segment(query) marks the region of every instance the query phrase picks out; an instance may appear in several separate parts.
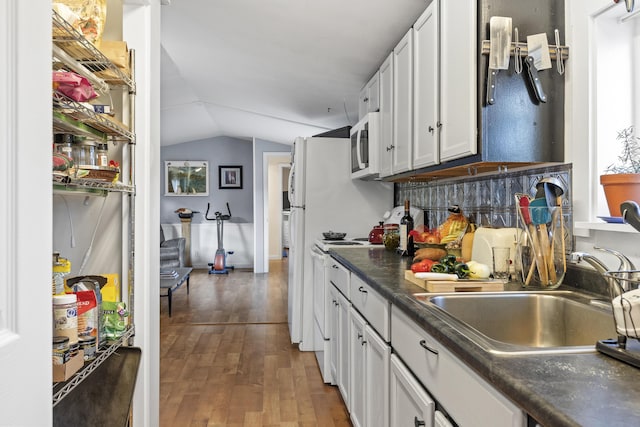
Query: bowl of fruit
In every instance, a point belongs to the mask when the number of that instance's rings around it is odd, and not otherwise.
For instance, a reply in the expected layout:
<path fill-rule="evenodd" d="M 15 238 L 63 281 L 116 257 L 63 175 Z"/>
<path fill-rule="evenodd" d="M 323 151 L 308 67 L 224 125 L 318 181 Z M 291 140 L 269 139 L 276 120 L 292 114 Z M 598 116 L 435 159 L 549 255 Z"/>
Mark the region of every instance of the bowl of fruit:
<path fill-rule="evenodd" d="M 438 229 L 419 229 L 419 228 L 409 232 L 413 239 L 415 246 L 420 249 L 423 248 L 438 248 L 445 249 L 446 244 L 440 242 L 440 235 Z"/>

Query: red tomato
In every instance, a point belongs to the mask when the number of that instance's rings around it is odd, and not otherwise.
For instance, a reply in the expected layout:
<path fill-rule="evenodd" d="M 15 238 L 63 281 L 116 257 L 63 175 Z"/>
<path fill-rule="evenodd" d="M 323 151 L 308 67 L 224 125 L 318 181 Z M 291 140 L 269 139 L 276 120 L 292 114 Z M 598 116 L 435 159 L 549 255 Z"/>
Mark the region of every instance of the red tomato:
<path fill-rule="evenodd" d="M 431 271 L 431 267 L 436 262 L 428 259 L 425 259 L 411 265 L 411 270 L 413 273 L 422 272 L 427 272 Z"/>

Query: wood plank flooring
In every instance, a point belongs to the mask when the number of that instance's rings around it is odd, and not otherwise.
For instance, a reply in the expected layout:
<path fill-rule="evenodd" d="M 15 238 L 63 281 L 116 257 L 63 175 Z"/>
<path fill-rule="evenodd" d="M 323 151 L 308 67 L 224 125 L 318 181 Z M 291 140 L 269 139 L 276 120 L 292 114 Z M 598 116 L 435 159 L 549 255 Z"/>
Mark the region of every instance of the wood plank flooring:
<path fill-rule="evenodd" d="M 209 426 L 350 426 L 349 417 L 337 388 L 323 383 L 313 352 L 301 352 L 290 343 L 287 321 L 287 259 L 270 262 L 270 274 L 256 274 L 245 271 L 233 271 L 228 275 L 209 275 L 207 270 L 194 270 L 191 276 L 189 296 L 184 285 L 173 294 L 172 317 L 168 317 L 167 298 L 161 298 L 160 352 L 160 427 Z"/>

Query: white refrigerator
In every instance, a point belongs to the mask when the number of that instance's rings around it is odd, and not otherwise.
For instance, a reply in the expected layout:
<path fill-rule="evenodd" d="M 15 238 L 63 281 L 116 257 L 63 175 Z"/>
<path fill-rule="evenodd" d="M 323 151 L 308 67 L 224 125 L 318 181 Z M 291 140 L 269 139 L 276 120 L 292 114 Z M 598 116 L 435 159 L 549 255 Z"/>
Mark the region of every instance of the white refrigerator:
<path fill-rule="evenodd" d="M 290 221 L 290 237 L 288 283 L 288 322 L 292 344 L 297 342 L 301 351 L 317 351 L 314 344 L 313 293 L 313 264 L 311 253 L 315 240 L 322 237 L 322 231 L 346 232 L 348 237 L 367 237 L 373 226 L 378 224 L 384 213 L 393 208 L 393 184 L 379 181 L 352 180 L 350 165 L 350 140 L 345 138 L 296 138 L 292 150 L 292 165 L 289 178 Z"/>

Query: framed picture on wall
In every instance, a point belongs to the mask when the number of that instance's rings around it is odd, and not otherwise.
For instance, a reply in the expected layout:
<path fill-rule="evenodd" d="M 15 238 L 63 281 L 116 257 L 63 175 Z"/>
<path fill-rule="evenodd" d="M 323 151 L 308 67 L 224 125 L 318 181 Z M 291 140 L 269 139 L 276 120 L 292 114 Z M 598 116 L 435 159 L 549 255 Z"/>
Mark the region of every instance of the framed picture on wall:
<path fill-rule="evenodd" d="M 219 168 L 219 189 L 242 189 L 242 166 L 224 166 L 220 165 Z"/>
<path fill-rule="evenodd" d="M 175 160 L 173 161 L 165 161 L 165 196 L 209 196 L 209 172 L 208 161 Z"/>

